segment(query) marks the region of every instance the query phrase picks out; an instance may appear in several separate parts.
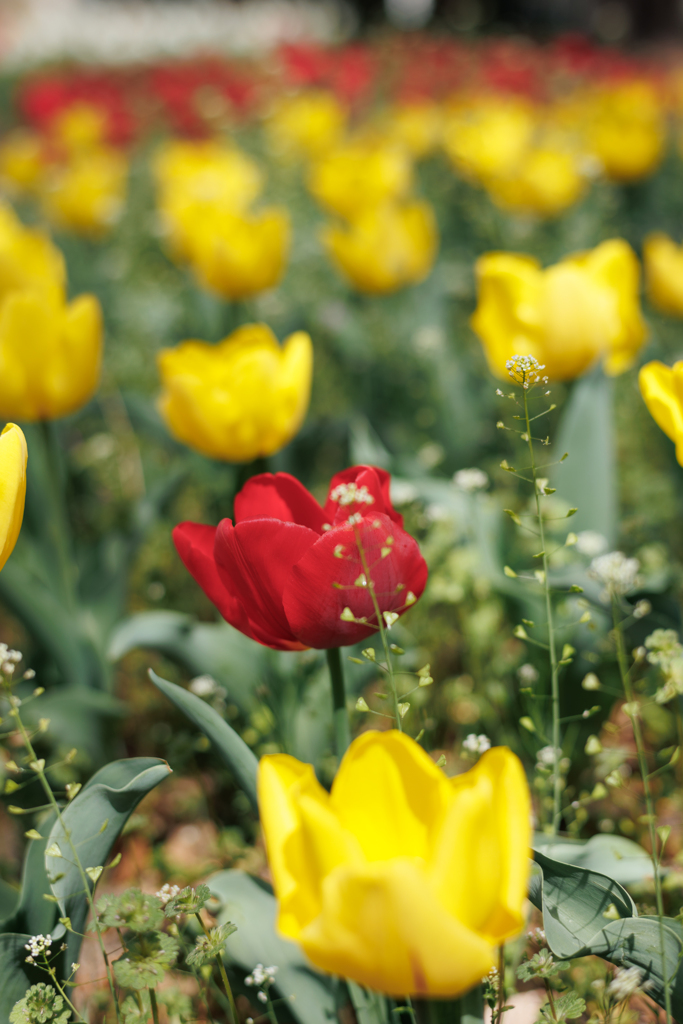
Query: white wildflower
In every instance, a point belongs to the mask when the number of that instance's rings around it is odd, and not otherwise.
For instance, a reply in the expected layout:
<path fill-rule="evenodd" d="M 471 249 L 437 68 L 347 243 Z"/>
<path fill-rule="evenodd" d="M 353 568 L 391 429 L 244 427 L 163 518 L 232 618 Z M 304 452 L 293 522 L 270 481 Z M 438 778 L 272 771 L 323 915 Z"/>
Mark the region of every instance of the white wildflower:
<path fill-rule="evenodd" d="M 545 364 L 541 365 L 535 357 L 528 355 L 514 355 L 511 359 L 507 360 L 506 365 L 509 375 L 513 381 L 523 387 L 525 390 L 538 383 L 548 383 L 548 377 L 540 374 L 545 368 Z"/>
<path fill-rule="evenodd" d="M 462 748 L 468 752 L 477 755 L 482 754 L 491 748 L 491 740 L 484 734 L 477 735 L 471 732 L 462 743 Z"/>
<path fill-rule="evenodd" d="M 365 504 L 369 505 L 374 504 L 375 499 L 369 492 L 365 484 L 360 487 L 354 482 L 340 484 L 333 489 L 330 495 L 331 500 L 337 502 L 343 507 L 355 504 Z"/>
<path fill-rule="evenodd" d="M 576 548 L 579 553 L 590 558 L 594 558 L 604 553 L 608 546 L 607 540 L 603 535 L 596 531 L 590 530 L 584 530 L 577 534 Z"/>
<path fill-rule="evenodd" d="M 170 885 L 169 883 L 165 883 L 159 891 L 155 894 L 161 901 L 164 906 L 180 892 L 180 887 L 176 885 Z"/>
<path fill-rule="evenodd" d="M 637 992 L 645 990 L 651 986 L 651 982 L 643 980 L 643 973 L 637 966 L 629 968 L 621 968 L 616 971 L 613 979 L 607 987 L 607 992 L 615 1001 L 619 1002 L 628 999 Z"/>
<path fill-rule="evenodd" d="M 489 477 L 484 471 L 478 468 L 468 468 L 457 471 L 453 477 L 453 481 L 458 488 L 470 493 L 487 488 L 489 481 Z"/>
<path fill-rule="evenodd" d="M 621 551 L 613 551 L 593 559 L 588 570 L 588 575 L 602 584 L 604 588 L 601 594 L 601 601 L 608 602 L 612 596 L 625 594 L 632 590 L 638 583 L 638 573 L 640 566 L 638 559 L 626 557 Z"/>
<path fill-rule="evenodd" d="M 539 679 L 539 672 L 531 663 L 526 663 L 521 665 L 517 671 L 517 675 L 520 682 L 528 686 L 533 685 Z"/>
<path fill-rule="evenodd" d="M 217 684 L 213 677 L 207 674 L 203 674 L 192 679 L 189 685 L 190 691 L 196 695 L 202 697 L 208 697 L 213 695 L 217 689 Z"/>

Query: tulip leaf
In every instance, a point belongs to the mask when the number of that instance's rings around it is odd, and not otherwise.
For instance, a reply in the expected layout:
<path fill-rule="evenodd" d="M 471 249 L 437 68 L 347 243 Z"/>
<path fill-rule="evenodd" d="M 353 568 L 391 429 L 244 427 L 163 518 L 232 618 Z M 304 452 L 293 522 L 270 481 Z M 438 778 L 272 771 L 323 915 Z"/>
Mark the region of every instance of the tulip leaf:
<path fill-rule="evenodd" d="M 593 836 L 586 842 L 560 840 L 539 834 L 534 837 L 534 848 L 555 860 L 599 872 L 624 885 L 636 884 L 652 876 L 652 862 L 648 853 L 638 844 L 623 836 L 601 834 Z"/>
<path fill-rule="evenodd" d="M 543 925 L 550 949 L 558 959 L 568 959 L 589 955 L 597 955 L 619 966 L 638 967 L 650 984 L 649 993 L 660 1006 L 664 1005 L 664 968 L 662 962 L 659 920 L 654 917 L 639 917 L 633 900 L 619 883 L 598 872 L 560 862 L 536 850 L 533 857 L 540 870 L 532 877 L 529 890 L 529 900 L 543 912 Z M 666 974 L 672 981 L 671 991 L 673 1015 L 679 1019 L 683 1014 L 683 965 L 680 961 L 683 948 L 683 932 L 678 921 L 665 917 L 663 927 L 665 950 Z"/>
<path fill-rule="evenodd" d="M 25 947 L 33 933 L 0 933 L 0 1020 L 7 1021 L 16 1002 L 22 999 L 31 985 L 46 981 L 45 972 L 26 963 L 26 958 L 29 954 Z"/>
<path fill-rule="evenodd" d="M 58 901 L 61 916 L 71 918 L 73 931 L 68 935 L 68 962 L 77 960 L 81 940 L 79 932 L 83 932 L 88 912 L 88 906 L 83 879 L 71 855 L 65 829 L 77 847 L 80 862 L 86 873 L 104 865 L 129 816 L 144 796 L 169 775 L 170 769 L 167 763 L 156 758 L 132 758 L 112 762 L 98 771 L 88 782 L 52 825 L 47 843 L 49 850 L 55 843 L 64 856 L 45 855 L 45 870 L 50 881 L 52 893 Z M 93 871 L 87 886 L 92 890 L 99 875 Z M 54 937 L 62 937 L 63 925 L 54 931 Z"/>
<path fill-rule="evenodd" d="M 570 457 L 554 469 L 552 479 L 558 496 L 578 510 L 571 522 L 573 531 L 591 530 L 603 534 L 610 548 L 616 543 L 618 514 L 616 445 L 613 424 L 613 382 L 599 367 L 575 383 L 564 410 L 553 449 L 558 459 L 567 451 Z"/>
<path fill-rule="evenodd" d="M 55 820 L 55 813 L 51 812 L 38 823 L 44 838 L 39 840 L 33 840 L 28 844 L 24 861 L 19 899 L 12 916 L 0 924 L 0 933 L 27 932 L 33 935 L 51 933 L 57 918 L 57 909 L 54 904 L 45 900 L 44 896 L 50 894 L 51 890 L 45 869 L 45 850 L 48 844 L 47 838 Z"/>
<path fill-rule="evenodd" d="M 358 1024 L 384 1024 L 387 1019 L 387 1011 L 386 998 L 380 994 L 366 989 L 356 983 L 346 980 L 347 986 Z"/>
<path fill-rule="evenodd" d="M 221 900 L 222 906 L 216 917 L 220 925 L 231 921 L 238 929 L 227 939 L 225 949 L 230 960 L 246 972 L 251 972 L 257 963 L 277 965 L 276 986 L 282 998 L 287 1000 L 289 1010 L 301 1024 L 327 1024 L 336 1017 L 335 997 L 332 979 L 319 973 L 307 963 L 297 945 L 280 937 L 276 930 L 276 899 L 265 884 L 239 870 L 225 870 L 208 878 L 209 889 Z M 368 1019 L 367 1024 L 375 1024 Z"/>
<path fill-rule="evenodd" d="M 163 679 L 150 669 L 149 674 L 152 681 L 207 737 L 214 745 L 219 755 L 234 774 L 239 784 L 251 801 L 253 806 L 257 808 L 256 782 L 258 763 L 256 756 L 238 734 L 221 717 L 210 705 L 193 693 Z"/>

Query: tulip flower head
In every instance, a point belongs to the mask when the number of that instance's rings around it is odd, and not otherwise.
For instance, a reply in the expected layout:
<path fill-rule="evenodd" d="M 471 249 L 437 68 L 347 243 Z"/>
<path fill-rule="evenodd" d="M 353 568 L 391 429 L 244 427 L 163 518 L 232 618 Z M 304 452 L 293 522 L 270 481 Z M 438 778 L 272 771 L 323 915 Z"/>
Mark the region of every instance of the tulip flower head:
<path fill-rule="evenodd" d="M 309 189 L 319 203 L 330 211 L 351 219 L 362 210 L 385 202 L 405 198 L 412 184 L 412 166 L 406 150 L 398 145 L 360 140 L 336 148 L 312 165 L 309 175 Z"/>
<path fill-rule="evenodd" d="M 641 393 L 649 411 L 658 426 L 676 444 L 676 459 L 683 467 L 683 361 L 679 361 L 670 367 L 658 361 L 652 361 L 642 367 L 639 374 L 639 382 Z"/>
<path fill-rule="evenodd" d="M 408 285 L 418 283 L 428 276 L 436 256 L 438 237 L 435 217 L 431 206 L 424 202 L 410 202 L 402 205 L 388 204 L 363 210 L 347 225 L 328 226 L 323 235 L 323 240 L 331 260 L 356 289 L 369 294 L 388 294 Z"/>
<path fill-rule="evenodd" d="M 315 967 L 392 996 L 455 997 L 475 986 L 494 965 L 498 946 L 522 931 L 530 846 L 530 797 L 524 771 L 517 757 L 504 747 L 489 749 L 472 769 L 450 780 L 418 744 L 401 732 L 366 732 L 355 740 L 344 756 L 330 794 L 317 781 L 312 767 L 284 754 L 266 756 L 260 760 L 258 782 L 260 816 L 278 904 L 278 929 L 283 936 L 298 943 Z"/>
<path fill-rule="evenodd" d="M 27 445 L 23 432 L 16 424 L 8 423 L 0 435 L 0 570 L 4 566 L 16 543 L 21 528 L 24 510 L 26 486 Z"/>
<path fill-rule="evenodd" d="M 683 246 L 679 246 L 666 234 L 658 232 L 648 235 L 644 242 L 643 253 L 646 289 L 649 300 L 659 311 L 678 317 L 683 317 Z"/>
<path fill-rule="evenodd" d="M 600 162 L 608 178 L 621 182 L 630 182 L 640 180 L 653 172 L 663 158 L 666 139 L 666 127 L 663 107 L 654 89 L 649 83 L 636 81 L 598 90 L 589 97 L 587 135 L 587 148 Z"/>
<path fill-rule="evenodd" d="M 496 203 L 505 209 L 548 217 L 557 216 L 576 202 L 584 190 L 585 180 L 580 171 L 577 155 L 569 151 L 549 146 L 530 149 L 511 173 L 504 177 L 493 177 L 487 184 L 487 189 Z"/>
<path fill-rule="evenodd" d="M 340 141 L 346 126 L 347 112 L 332 93 L 315 90 L 308 90 L 298 95 L 286 98 L 278 104 L 266 122 L 266 131 L 269 144 L 274 154 L 286 159 L 318 157 L 329 150 Z"/>
<path fill-rule="evenodd" d="M 387 138 L 391 139 L 405 147 L 414 158 L 419 159 L 430 155 L 441 142 L 444 124 L 444 116 L 442 108 L 436 103 L 427 100 L 400 103 L 384 115 L 382 127 Z"/>
<path fill-rule="evenodd" d="M 173 530 L 174 543 L 186 567 L 230 625 L 263 644 L 278 650 L 324 649 L 354 644 L 378 632 L 377 612 L 392 621 L 414 604 L 424 590 L 428 569 L 416 542 L 402 529 L 402 517 L 393 509 L 389 497 L 389 473 L 369 466 L 357 466 L 333 477 L 324 509 L 297 479 L 285 473 L 264 474 L 251 478 L 235 498 L 234 521 L 225 518 L 216 528 L 186 521 Z"/>
<path fill-rule="evenodd" d="M 109 126 L 105 111 L 99 106 L 83 102 L 77 102 L 69 105 L 56 115 L 50 124 L 50 134 L 55 145 L 69 154 L 75 154 L 99 148 L 106 144 Z"/>
<path fill-rule="evenodd" d="M 43 207 L 48 218 L 57 227 L 92 238 L 100 238 L 110 230 L 121 215 L 125 200 L 128 172 L 127 160 L 123 154 L 114 148 L 103 148 L 79 153 L 64 164 L 57 166 L 47 175 L 43 195 Z"/>
<path fill-rule="evenodd" d="M 34 193 L 37 189 L 45 168 L 46 158 L 44 141 L 38 134 L 25 129 L 15 129 L 4 136 L 0 142 L 0 180 L 11 194 Z"/>
<path fill-rule="evenodd" d="M 260 324 L 242 326 L 217 345 L 188 340 L 174 348 L 162 350 L 157 359 L 163 388 L 159 403 L 160 411 L 170 431 L 179 441 L 210 457 L 232 462 L 246 462 L 276 453 L 293 438 L 300 428 L 307 411 L 310 397 L 313 357 L 310 337 L 302 331 L 291 335 L 281 348 L 268 326 Z"/>
<path fill-rule="evenodd" d="M 531 257 L 509 253 L 488 253 L 477 260 L 478 302 L 471 324 L 482 342 L 491 372 L 504 378 L 508 360 L 518 351 L 529 353 L 546 366 L 550 380 L 569 380 L 581 375 L 601 358 L 607 374 L 621 374 L 631 366 L 647 334 L 639 303 L 639 268 L 636 256 L 624 240 L 614 239 L 602 243 L 592 250 L 570 256 L 545 270 Z"/>
<path fill-rule="evenodd" d="M 446 122 L 444 142 L 447 154 L 457 171 L 467 179 L 482 183 L 495 176 L 504 176 L 513 172 L 531 143 L 535 125 L 534 110 L 529 104 L 519 99 L 498 97 L 484 97 L 476 101 L 458 105 Z"/>
<path fill-rule="evenodd" d="M 62 253 L 43 232 L 24 227 L 10 206 L 0 203 L 0 304 L 9 294 L 18 290 L 30 290 L 59 295 L 63 294 L 66 284 L 66 268 Z"/>

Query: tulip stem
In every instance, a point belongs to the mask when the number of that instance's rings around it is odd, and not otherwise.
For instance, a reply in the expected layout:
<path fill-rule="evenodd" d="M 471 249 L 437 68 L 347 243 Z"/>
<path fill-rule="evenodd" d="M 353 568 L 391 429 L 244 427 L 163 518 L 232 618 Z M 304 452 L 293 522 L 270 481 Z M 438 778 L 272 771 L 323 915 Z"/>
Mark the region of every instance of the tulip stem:
<path fill-rule="evenodd" d="M 548 635 L 548 644 L 551 674 L 552 726 L 553 768 L 553 806 L 551 826 L 551 834 L 556 836 L 561 818 L 561 792 L 560 759 L 561 755 L 560 738 L 560 712 L 559 667 L 556 647 L 551 592 L 549 580 L 549 558 L 546 548 L 544 521 L 541 505 L 541 495 L 537 480 L 537 473 L 530 422 L 528 399 L 528 391 L 524 387 L 523 396 L 526 431 L 525 435 L 529 450 L 537 518 L 542 556 L 543 576 Z"/>
<path fill-rule="evenodd" d="M 333 720 L 336 752 L 338 757 L 341 758 L 350 744 L 350 732 L 343 670 L 339 648 L 330 648 L 326 651 L 331 683 L 333 707 Z"/>
<path fill-rule="evenodd" d="M 632 724 L 647 813 L 656 904 L 659 923 L 660 954 L 662 961 L 662 974 L 664 986 L 665 1009 L 667 1024 L 671 1024 L 672 1018 L 670 979 L 667 974 L 663 895 L 657 837 L 655 808 L 650 783 L 650 778 L 638 707 L 634 707 L 634 694 L 630 671 L 628 665 L 622 624 L 619 618 L 620 610 L 617 597 L 613 594 L 612 601 L 613 623 L 618 665 L 625 696 L 628 703 L 631 707 L 630 719 Z"/>

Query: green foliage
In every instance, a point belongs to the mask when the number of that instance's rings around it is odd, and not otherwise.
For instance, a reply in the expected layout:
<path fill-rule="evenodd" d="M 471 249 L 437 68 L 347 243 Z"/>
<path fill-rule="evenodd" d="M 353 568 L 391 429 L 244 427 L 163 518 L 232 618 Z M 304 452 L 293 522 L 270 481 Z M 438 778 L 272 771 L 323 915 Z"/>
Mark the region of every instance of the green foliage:
<path fill-rule="evenodd" d="M 544 1004 L 541 1008 L 542 1020 L 548 1024 L 558 1024 L 563 1021 L 573 1019 L 581 1016 L 584 1012 L 586 1008 L 586 1003 L 584 999 L 572 991 L 568 991 L 554 999 L 553 1006 L 549 1003 Z"/>
<path fill-rule="evenodd" d="M 137 934 L 126 940 L 126 949 L 122 957 L 115 961 L 113 965 L 116 980 L 122 987 L 137 990 L 156 987 L 163 979 L 164 975 L 177 958 L 179 946 L 177 941 L 173 937 L 162 932 L 151 931 Z"/>
<path fill-rule="evenodd" d="M 207 885 L 202 883 L 195 888 L 188 886 L 183 889 L 175 896 L 168 901 L 165 908 L 165 913 L 167 917 L 173 917 L 185 914 L 198 914 L 204 907 L 207 902 L 211 897 L 210 889 Z"/>
<path fill-rule="evenodd" d="M 138 889 L 132 888 L 118 896 L 108 894 L 102 897 L 96 905 L 100 925 L 104 928 L 127 928 L 135 932 L 144 932 L 156 929 L 164 919 L 164 909 L 161 900 L 156 896 L 144 894 Z"/>
<path fill-rule="evenodd" d="M 523 981 L 528 981 L 537 978 L 549 978 L 568 968 L 569 964 L 567 961 L 556 961 L 548 949 L 542 949 L 528 960 L 520 965 L 517 970 L 517 976 Z"/>
<path fill-rule="evenodd" d="M 237 926 L 229 922 L 211 929 L 208 935 L 200 935 L 197 939 L 194 947 L 187 956 L 187 965 L 194 967 L 200 967 L 212 962 L 223 952 L 227 938 L 237 930 Z"/>
<path fill-rule="evenodd" d="M 63 998 L 53 986 L 43 983 L 38 983 L 30 988 L 25 996 L 15 1004 L 9 1016 L 9 1024 L 67 1024 L 71 1016 L 71 1009 L 66 1004 Z"/>

